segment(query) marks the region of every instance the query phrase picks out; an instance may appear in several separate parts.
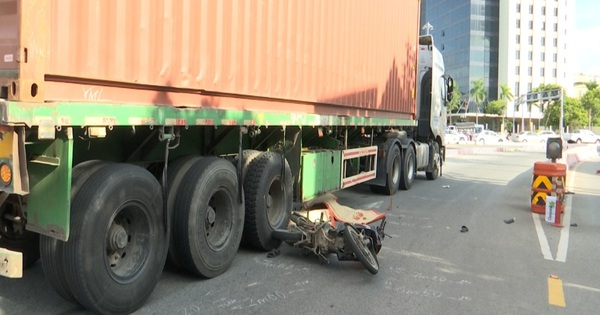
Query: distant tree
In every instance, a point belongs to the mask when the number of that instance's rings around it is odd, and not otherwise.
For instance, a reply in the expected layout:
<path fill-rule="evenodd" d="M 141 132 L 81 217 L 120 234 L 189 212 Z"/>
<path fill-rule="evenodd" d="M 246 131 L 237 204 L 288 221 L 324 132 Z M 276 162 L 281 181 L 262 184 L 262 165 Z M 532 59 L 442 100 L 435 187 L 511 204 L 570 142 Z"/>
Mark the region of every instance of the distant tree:
<path fill-rule="evenodd" d="M 579 99 L 569 97 L 565 97 L 564 102 L 564 126 L 569 126 L 571 129 L 587 125 L 587 114 L 585 109 L 583 108 Z M 544 118 L 543 116 L 544 125 L 553 127 L 553 129 L 559 129 L 559 125 L 561 108 L 561 100 L 550 101 L 548 108 L 544 112 Z"/>
<path fill-rule="evenodd" d="M 593 81 L 591 82 L 587 82 L 583 84 L 586 86 L 586 87 L 588 91 L 590 91 L 596 89 L 598 87 L 598 83 Z"/>
<path fill-rule="evenodd" d="M 512 101 L 514 98 L 514 96 L 510 88 L 507 84 L 501 84 L 500 87 L 500 93 L 499 100 L 505 100 L 508 102 Z"/>
<path fill-rule="evenodd" d="M 507 101 L 505 100 L 494 100 L 496 101 L 492 101 L 488 102 L 485 108 L 485 112 L 489 114 L 503 115 L 506 109 L 507 105 Z"/>
<path fill-rule="evenodd" d="M 586 110 L 588 118 L 587 123 L 588 128 L 591 128 L 592 125 L 598 125 L 600 122 L 600 89 L 595 82 L 590 82 L 595 84 L 595 86 L 591 84 L 588 86 L 588 90 L 581 98 L 581 103 L 582 107 Z"/>
<path fill-rule="evenodd" d="M 500 85 L 500 89 L 499 100 L 501 101 L 505 101 L 502 111 L 504 115 L 502 119 L 502 123 L 506 126 L 508 125 L 506 122 L 506 109 L 508 102 L 512 101 L 514 98 L 514 96 L 509 86 L 505 83 Z M 510 124 L 510 128 L 505 128 L 508 130 L 512 130 L 512 121 Z M 486 110 L 487 112 L 487 107 Z"/>
<path fill-rule="evenodd" d="M 470 93 L 471 96 L 475 102 L 477 108 L 476 109 L 476 124 L 478 124 L 479 105 L 486 99 L 487 95 L 484 84 L 483 78 L 478 79 L 471 82 L 473 87 L 471 88 Z"/>

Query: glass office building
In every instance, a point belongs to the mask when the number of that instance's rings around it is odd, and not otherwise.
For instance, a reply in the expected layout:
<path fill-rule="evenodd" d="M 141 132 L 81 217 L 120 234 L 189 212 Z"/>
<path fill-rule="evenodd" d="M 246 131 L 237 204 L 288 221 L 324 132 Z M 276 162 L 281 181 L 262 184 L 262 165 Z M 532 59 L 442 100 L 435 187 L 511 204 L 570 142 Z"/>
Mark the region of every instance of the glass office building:
<path fill-rule="evenodd" d="M 487 100 L 495 100 L 498 96 L 498 63 L 499 7 L 498 0 L 423 0 L 422 4 L 421 19 L 422 26 L 429 22 L 434 28 L 428 32 L 433 35 L 435 44 L 441 52 L 445 60 L 446 72 L 454 78 L 458 84 L 463 95 L 467 96 L 472 86 L 472 81 L 483 79 L 487 94 Z M 476 110 L 474 102 L 469 105 L 469 112 L 475 112 Z M 422 29 L 421 33 L 426 34 L 428 29 Z M 483 105 L 480 105 L 480 112 L 482 112 Z"/>

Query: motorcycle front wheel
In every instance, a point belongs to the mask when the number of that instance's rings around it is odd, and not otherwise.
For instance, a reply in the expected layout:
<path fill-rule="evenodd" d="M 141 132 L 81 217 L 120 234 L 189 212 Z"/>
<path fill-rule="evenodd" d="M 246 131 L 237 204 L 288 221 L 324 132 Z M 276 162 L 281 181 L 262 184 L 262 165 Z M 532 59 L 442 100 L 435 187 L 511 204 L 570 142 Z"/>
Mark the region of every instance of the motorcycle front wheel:
<path fill-rule="evenodd" d="M 371 274 L 377 274 L 379 268 L 379 264 L 375 253 L 373 249 L 368 245 L 370 242 L 370 238 L 367 236 L 359 232 L 356 228 L 349 224 L 345 224 L 344 241 L 353 252 L 356 257 L 364 266 Z"/>

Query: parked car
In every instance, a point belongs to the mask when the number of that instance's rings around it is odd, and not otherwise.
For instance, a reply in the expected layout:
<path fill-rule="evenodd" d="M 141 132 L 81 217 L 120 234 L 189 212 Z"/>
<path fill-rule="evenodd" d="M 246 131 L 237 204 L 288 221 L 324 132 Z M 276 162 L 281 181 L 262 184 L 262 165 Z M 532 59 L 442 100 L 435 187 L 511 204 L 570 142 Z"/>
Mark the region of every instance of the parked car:
<path fill-rule="evenodd" d="M 595 143 L 600 144 L 600 136 L 599 136 L 595 134 L 591 131 L 586 129 L 577 129 L 570 133 L 565 133 L 564 136 L 564 140 L 570 143 Z"/>
<path fill-rule="evenodd" d="M 465 134 L 459 133 L 455 130 L 446 130 L 444 139 L 446 144 L 453 144 L 466 143 L 467 141 L 467 137 Z"/>
<path fill-rule="evenodd" d="M 517 142 L 528 143 L 526 142 L 535 143 L 540 142 L 540 139 L 537 133 L 533 131 L 523 131 L 515 135 L 514 133 L 510 141 Z"/>
<path fill-rule="evenodd" d="M 474 141 L 477 143 L 482 144 L 486 144 L 503 142 L 503 137 L 497 133 L 490 130 L 484 130 L 474 135 Z"/>
<path fill-rule="evenodd" d="M 548 137 L 549 138 L 558 137 L 560 136 L 553 131 L 551 130 L 546 130 L 538 132 L 538 135 L 540 139 L 540 142 L 544 142 L 543 143 L 547 142 Z"/>

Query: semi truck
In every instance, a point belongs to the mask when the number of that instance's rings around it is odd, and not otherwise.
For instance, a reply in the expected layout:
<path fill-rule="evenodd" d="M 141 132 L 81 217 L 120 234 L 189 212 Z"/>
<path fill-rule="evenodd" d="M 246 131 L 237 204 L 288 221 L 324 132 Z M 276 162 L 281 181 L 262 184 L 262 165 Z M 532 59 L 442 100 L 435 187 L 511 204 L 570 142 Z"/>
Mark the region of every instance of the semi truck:
<path fill-rule="evenodd" d="M 408 191 L 420 171 L 431 181 L 442 175 L 446 105 L 452 95 L 453 79 L 444 73 L 444 63 L 430 36 L 419 36 L 419 1 L 242 1 L 0 0 L 0 241 L 1 275 L 21 278 L 24 269 L 40 260 L 46 279 L 60 297 L 99 313 L 113 314 L 130 313 L 144 304 L 156 285 L 166 262 L 195 276 L 211 278 L 226 272 L 241 245 L 268 251 L 281 245 L 271 237 L 272 230 L 287 227 L 291 210 L 319 196 L 360 184 L 370 186 L 374 193 L 393 195 L 400 189 Z"/>

